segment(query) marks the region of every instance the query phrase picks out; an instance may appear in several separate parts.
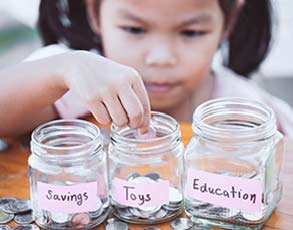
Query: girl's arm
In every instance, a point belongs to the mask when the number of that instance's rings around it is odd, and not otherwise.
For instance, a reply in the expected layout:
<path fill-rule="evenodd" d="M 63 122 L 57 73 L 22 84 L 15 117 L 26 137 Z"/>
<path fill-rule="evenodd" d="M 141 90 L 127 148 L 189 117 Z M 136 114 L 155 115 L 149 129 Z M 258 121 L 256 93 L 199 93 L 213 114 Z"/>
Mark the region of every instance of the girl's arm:
<path fill-rule="evenodd" d="M 134 128 L 147 127 L 149 122 L 150 110 L 149 100 L 141 79 L 138 73 L 129 67 L 118 64 L 100 56 L 84 51 L 74 51 L 59 55 L 54 56 L 36 61 L 26 62 L 10 67 L 0 72 L 0 136 L 17 135 L 30 131 L 38 125 L 44 122 L 57 118 L 57 114 L 54 108 L 53 103 L 65 94 L 69 89 L 81 97 L 85 104 L 93 114 L 99 123 L 106 124 L 112 122 L 119 126 L 127 124 Z"/>
<path fill-rule="evenodd" d="M 57 64 L 58 63 L 57 58 L 54 57 L 31 62 L 24 62 L 7 68 L 0 72 L 0 136 L 15 135 L 22 134 L 31 130 L 38 125 L 44 122 L 57 118 L 57 114 L 52 103 L 63 95 L 67 90 L 66 86 L 62 82 L 62 77 Z"/>

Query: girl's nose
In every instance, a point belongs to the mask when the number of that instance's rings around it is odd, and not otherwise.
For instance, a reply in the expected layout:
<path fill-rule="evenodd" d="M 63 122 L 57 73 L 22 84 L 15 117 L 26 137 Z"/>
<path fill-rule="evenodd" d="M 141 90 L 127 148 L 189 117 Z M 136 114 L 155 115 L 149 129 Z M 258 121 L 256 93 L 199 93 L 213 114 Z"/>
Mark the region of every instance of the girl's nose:
<path fill-rule="evenodd" d="M 161 44 L 151 48 L 145 58 L 145 63 L 150 66 L 157 67 L 172 67 L 176 65 L 177 63 L 177 58 L 175 54 L 170 47 Z"/>

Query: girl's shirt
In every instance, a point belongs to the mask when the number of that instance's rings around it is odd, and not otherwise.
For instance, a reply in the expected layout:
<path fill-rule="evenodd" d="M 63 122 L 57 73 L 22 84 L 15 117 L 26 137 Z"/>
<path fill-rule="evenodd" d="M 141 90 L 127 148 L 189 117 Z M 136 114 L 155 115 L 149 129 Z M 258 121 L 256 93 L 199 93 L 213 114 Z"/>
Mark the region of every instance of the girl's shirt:
<path fill-rule="evenodd" d="M 259 87 L 252 81 L 236 74 L 229 69 L 223 66 L 217 65 L 216 69 L 214 69 L 214 87 L 211 99 L 225 97 L 240 97 L 258 101 L 267 104 L 274 112 L 276 117 L 278 128 L 285 136 L 293 137 L 293 109 L 285 102 L 271 95 Z M 83 117 L 90 113 L 80 98 L 69 90 L 65 95 L 55 102 L 55 106 L 60 118 L 71 119 Z M 66 52 L 70 50 L 69 48 L 62 44 L 46 46 L 35 52 L 26 59 L 25 61 L 35 60 Z"/>

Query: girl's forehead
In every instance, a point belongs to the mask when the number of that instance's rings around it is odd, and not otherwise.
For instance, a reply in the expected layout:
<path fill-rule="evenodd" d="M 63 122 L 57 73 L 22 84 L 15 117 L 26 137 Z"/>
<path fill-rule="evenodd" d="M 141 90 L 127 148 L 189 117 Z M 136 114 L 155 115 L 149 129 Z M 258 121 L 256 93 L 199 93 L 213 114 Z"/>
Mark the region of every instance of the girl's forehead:
<path fill-rule="evenodd" d="M 201 16 L 201 19 L 207 19 L 216 17 L 221 11 L 219 5 L 218 0 L 106 0 L 108 1 L 103 1 L 105 5 L 113 11 L 117 15 L 121 17 L 129 17 L 130 15 L 134 15 L 138 16 L 143 19 L 148 20 L 153 18 L 160 21 L 164 20 L 164 18 L 169 20 L 172 19 L 180 21 L 189 19 L 192 16 L 196 15 Z"/>

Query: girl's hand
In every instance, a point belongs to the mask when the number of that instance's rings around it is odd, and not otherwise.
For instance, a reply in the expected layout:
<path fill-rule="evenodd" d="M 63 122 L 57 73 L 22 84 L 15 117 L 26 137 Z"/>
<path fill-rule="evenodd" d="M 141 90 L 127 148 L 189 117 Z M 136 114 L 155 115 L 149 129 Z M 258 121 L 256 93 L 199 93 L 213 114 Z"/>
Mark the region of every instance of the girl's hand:
<path fill-rule="evenodd" d="M 92 113 L 98 122 L 102 124 L 108 124 L 112 122 L 119 126 L 128 125 L 132 128 L 142 128 L 142 131 L 149 126 L 150 116 L 150 104 L 148 96 L 142 80 L 138 72 L 131 68 L 114 62 L 101 56 L 85 51 L 73 51 L 62 55 L 62 60 L 66 60 L 64 67 L 64 73 L 62 74 L 66 87 L 79 95 L 85 102 L 88 108 Z"/>

